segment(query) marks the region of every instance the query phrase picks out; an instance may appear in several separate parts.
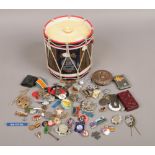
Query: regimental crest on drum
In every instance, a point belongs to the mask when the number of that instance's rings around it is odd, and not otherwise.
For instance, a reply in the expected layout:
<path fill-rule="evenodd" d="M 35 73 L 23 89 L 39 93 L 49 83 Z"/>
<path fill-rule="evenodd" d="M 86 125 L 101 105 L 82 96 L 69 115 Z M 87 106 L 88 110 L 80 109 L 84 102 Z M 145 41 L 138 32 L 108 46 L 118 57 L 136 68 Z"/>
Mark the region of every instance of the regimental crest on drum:
<path fill-rule="evenodd" d="M 78 69 L 80 62 L 80 52 L 77 51 L 79 50 L 73 50 L 75 51 L 70 51 L 70 56 L 72 60 L 72 62 L 69 57 L 66 53 L 66 52 L 58 51 L 57 58 L 59 67 L 61 68 L 63 65 L 62 72 L 62 73 L 67 74 L 65 73 L 69 74 L 67 73 L 73 74 L 71 73 L 76 73 L 76 68 L 74 67 L 74 63 L 75 65 Z"/>

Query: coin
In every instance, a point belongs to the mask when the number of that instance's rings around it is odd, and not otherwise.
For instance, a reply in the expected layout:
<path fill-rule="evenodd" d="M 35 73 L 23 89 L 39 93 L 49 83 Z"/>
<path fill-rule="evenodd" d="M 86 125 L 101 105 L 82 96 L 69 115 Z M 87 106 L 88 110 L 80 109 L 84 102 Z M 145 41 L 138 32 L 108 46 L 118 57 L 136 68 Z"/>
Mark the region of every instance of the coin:
<path fill-rule="evenodd" d="M 110 103 L 111 102 L 110 97 L 110 95 L 105 95 L 107 96 L 103 96 L 99 101 L 99 104 L 102 106 L 104 106 Z"/>
<path fill-rule="evenodd" d="M 94 72 L 92 76 L 91 80 L 98 85 L 104 86 L 102 85 L 108 85 L 113 79 L 112 75 L 109 71 L 103 70 L 98 70 Z"/>

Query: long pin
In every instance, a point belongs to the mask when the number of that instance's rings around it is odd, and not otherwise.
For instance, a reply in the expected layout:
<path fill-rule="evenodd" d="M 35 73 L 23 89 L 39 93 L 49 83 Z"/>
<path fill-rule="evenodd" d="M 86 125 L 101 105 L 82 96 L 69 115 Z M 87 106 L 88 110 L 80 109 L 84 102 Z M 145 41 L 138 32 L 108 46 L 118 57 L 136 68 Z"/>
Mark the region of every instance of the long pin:
<path fill-rule="evenodd" d="M 130 132 L 132 137 L 132 127 L 130 127 Z"/>
<path fill-rule="evenodd" d="M 135 129 L 139 135 L 141 135 L 140 131 L 135 127 L 137 126 L 134 126 Z"/>
<path fill-rule="evenodd" d="M 58 141 L 60 139 L 58 138 L 50 132 L 47 133 L 54 138 L 54 139 Z"/>

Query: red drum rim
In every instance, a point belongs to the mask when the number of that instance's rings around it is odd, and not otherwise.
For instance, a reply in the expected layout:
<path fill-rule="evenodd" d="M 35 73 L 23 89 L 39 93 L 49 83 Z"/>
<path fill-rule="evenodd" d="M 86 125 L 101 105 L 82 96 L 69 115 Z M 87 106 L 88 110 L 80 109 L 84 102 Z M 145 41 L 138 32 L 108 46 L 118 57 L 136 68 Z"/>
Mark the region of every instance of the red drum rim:
<path fill-rule="evenodd" d="M 84 18 L 80 16 L 70 15 L 65 15 L 63 16 L 59 16 L 49 20 L 50 21 L 46 21 L 48 22 L 44 25 L 43 32 L 45 39 L 48 39 L 48 37 L 46 33 L 45 32 L 46 26 L 51 22 L 54 20 L 59 19 L 57 18 L 70 17 L 74 17 L 79 18 L 84 20 L 90 25 L 91 29 L 90 34 L 86 37 L 89 38 L 93 35 L 94 31 L 93 25 L 92 24 L 89 20 L 85 19 Z M 58 44 L 62 44 L 62 45 L 66 44 L 66 43 L 51 39 L 50 38 L 51 41 Z M 75 42 L 71 42 L 68 44 L 77 44 L 82 42 L 86 40 L 82 39 L 80 40 Z"/>

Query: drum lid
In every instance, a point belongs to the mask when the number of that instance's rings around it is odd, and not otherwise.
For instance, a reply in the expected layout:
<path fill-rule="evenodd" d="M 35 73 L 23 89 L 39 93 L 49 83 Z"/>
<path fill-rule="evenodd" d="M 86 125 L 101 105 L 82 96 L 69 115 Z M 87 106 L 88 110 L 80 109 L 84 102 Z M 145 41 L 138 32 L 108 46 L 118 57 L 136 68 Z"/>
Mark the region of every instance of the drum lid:
<path fill-rule="evenodd" d="M 83 17 L 71 16 L 62 16 L 64 17 L 60 17 L 54 18 L 55 19 L 49 21 L 45 26 L 44 33 L 45 37 L 57 43 L 64 44 L 80 43 L 81 42 L 88 38 L 93 34 L 93 30 L 92 26 L 89 21 L 82 18 Z"/>

